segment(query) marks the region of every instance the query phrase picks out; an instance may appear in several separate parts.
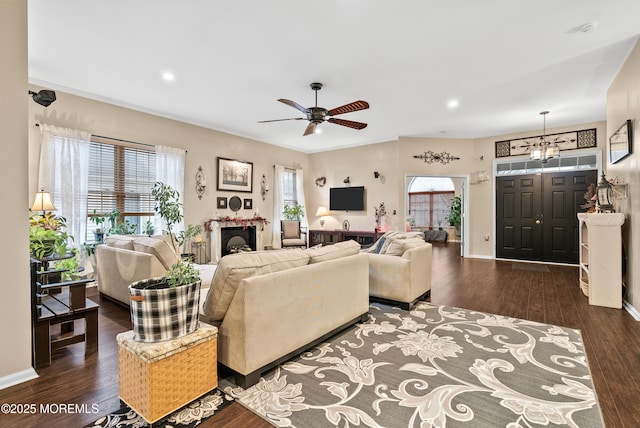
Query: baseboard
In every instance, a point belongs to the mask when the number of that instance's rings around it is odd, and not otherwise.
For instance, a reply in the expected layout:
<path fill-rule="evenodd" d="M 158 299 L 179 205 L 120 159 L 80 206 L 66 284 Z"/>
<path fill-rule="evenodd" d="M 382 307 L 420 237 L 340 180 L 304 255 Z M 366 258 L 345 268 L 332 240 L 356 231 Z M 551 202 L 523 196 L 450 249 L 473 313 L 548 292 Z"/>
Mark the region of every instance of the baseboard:
<path fill-rule="evenodd" d="M 14 373 L 0 378 L 0 390 L 10 387 L 23 382 L 37 378 L 39 376 L 33 368 L 29 368 L 29 369 Z"/>
<path fill-rule="evenodd" d="M 628 301 L 624 300 L 623 301 L 623 307 L 636 321 L 640 321 L 640 312 L 633 307 Z"/>
<path fill-rule="evenodd" d="M 493 256 L 485 255 L 481 255 L 471 254 L 466 257 L 468 258 L 485 259 L 492 260 L 494 259 Z"/>

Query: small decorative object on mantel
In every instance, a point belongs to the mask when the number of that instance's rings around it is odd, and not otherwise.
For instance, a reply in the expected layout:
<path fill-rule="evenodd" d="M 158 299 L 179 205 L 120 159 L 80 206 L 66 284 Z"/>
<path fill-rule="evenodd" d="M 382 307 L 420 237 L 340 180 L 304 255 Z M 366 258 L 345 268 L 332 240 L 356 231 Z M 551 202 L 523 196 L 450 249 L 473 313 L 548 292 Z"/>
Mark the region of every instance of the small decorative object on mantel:
<path fill-rule="evenodd" d="M 430 150 L 429 150 L 419 155 L 414 155 L 413 158 L 422 159 L 426 163 L 430 164 L 436 162 L 442 163 L 443 164 L 447 164 L 454 160 L 459 160 L 460 158 L 452 155 L 448 152 L 444 151 L 440 153 L 436 153 Z"/>
<path fill-rule="evenodd" d="M 611 213 L 615 212 L 613 207 L 613 203 L 612 186 L 606 178 L 604 173 L 603 173 L 597 187 L 597 211 L 601 213 Z"/>
<path fill-rule="evenodd" d="M 206 188 L 206 179 L 204 175 L 204 173 L 201 166 L 199 166 L 197 171 L 195 175 L 196 183 L 195 187 L 198 198 L 199 199 L 201 200 Z"/>
<path fill-rule="evenodd" d="M 267 219 L 258 215 L 254 215 L 254 217 L 250 218 L 235 217 L 227 216 L 220 216 L 207 220 L 204 224 L 205 230 L 209 232 L 213 231 L 212 224 L 213 222 L 224 223 L 233 223 L 241 226 L 245 228 L 259 224 L 263 226 L 270 223 Z"/>

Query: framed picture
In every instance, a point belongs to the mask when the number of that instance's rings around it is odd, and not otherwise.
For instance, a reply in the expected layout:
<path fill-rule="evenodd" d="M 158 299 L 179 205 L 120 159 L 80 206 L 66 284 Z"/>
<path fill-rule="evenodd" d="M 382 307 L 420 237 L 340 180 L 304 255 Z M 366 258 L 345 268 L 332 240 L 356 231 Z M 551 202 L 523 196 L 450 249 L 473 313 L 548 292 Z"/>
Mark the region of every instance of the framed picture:
<path fill-rule="evenodd" d="M 244 199 L 244 209 L 247 210 L 252 210 L 252 199 Z"/>
<path fill-rule="evenodd" d="M 222 191 L 246 192 L 250 193 L 252 192 L 253 174 L 253 162 L 248 162 L 217 157 L 218 168 L 217 179 L 217 190 Z"/>
<path fill-rule="evenodd" d="M 632 120 L 626 120 L 624 124 L 609 138 L 609 147 L 610 161 L 613 165 L 626 157 L 631 153 L 632 129 Z"/>
<path fill-rule="evenodd" d="M 217 197 L 217 208 L 220 209 L 226 209 L 227 207 L 227 198 L 225 197 Z"/>

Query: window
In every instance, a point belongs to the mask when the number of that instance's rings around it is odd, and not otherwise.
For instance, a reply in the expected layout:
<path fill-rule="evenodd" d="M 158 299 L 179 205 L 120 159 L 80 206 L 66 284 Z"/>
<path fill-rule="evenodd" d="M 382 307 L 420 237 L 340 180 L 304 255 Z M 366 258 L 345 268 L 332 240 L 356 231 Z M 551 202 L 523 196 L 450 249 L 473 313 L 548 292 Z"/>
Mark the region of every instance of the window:
<path fill-rule="evenodd" d="M 453 181 L 449 178 L 445 177 L 414 177 L 409 185 L 409 214 L 414 220 L 417 227 L 433 229 L 448 225 L 445 219 L 447 215 L 451 202 L 455 196 Z"/>
<path fill-rule="evenodd" d="M 106 214 L 117 209 L 121 214 L 117 224 L 127 226 L 128 232 L 138 234 L 143 231 L 146 221 L 153 218 L 154 212 L 154 200 L 151 194 L 151 190 L 156 180 L 155 163 L 155 150 L 151 149 L 118 144 L 93 136 L 90 144 L 89 165 L 88 214 L 90 218 L 94 211 L 98 214 Z M 92 241 L 96 225 L 90 221 L 87 224 L 87 240 Z"/>
<path fill-rule="evenodd" d="M 296 173 L 296 169 L 285 168 L 283 178 L 283 209 L 285 205 L 293 206 L 297 205 Z"/>
<path fill-rule="evenodd" d="M 443 192 L 431 192 L 409 193 L 409 215 L 413 217 L 417 227 L 429 228 L 431 229 L 448 225 L 445 219 L 450 205 L 455 195 L 454 191 L 447 191 Z"/>

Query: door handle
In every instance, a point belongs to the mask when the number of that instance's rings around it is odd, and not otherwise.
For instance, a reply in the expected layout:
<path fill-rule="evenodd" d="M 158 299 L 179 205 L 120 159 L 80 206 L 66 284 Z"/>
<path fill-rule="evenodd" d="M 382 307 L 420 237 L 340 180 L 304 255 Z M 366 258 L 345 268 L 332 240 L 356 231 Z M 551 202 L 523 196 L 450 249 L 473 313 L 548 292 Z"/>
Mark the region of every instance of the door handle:
<path fill-rule="evenodd" d="M 535 220 L 535 224 L 541 224 L 542 223 L 540 219 L 539 218 Z"/>

